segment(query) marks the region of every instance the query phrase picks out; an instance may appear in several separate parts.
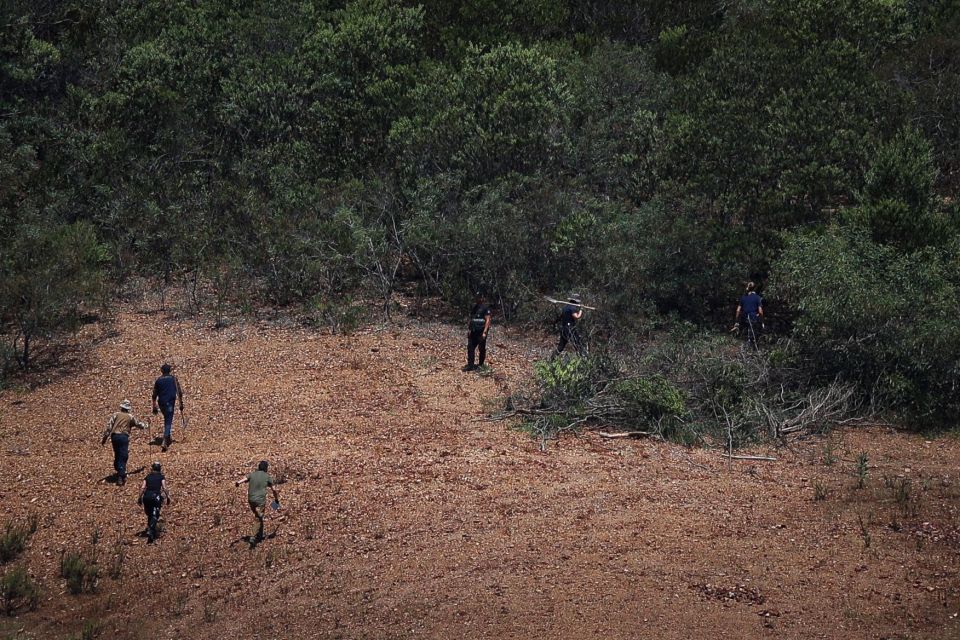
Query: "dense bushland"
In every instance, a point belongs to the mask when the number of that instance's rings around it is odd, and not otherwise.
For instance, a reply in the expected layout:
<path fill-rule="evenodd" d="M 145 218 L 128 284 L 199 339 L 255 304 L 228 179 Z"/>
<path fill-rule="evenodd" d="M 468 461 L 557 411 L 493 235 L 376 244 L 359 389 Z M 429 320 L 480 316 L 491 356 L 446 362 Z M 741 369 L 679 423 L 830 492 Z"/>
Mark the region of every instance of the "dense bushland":
<path fill-rule="evenodd" d="M 366 300 L 389 317 L 398 288 L 440 297 L 456 309 L 481 285 L 509 320 L 534 314 L 533 300 L 544 292 L 589 291 L 605 306 L 605 328 L 644 336 L 671 317 L 714 335 L 729 321 L 744 280 L 758 280 L 775 315 L 775 333 L 799 394 L 813 393 L 827 384 L 854 385 L 857 397 L 875 407 L 943 421 L 957 408 L 956 371 L 960 347 L 952 317 L 960 271 L 956 199 L 960 161 L 960 11 L 951 0 L 741 0 L 723 3 L 649 0 L 577 5 L 555 0 L 436 2 L 343 1 L 13 0 L 0 13 L 0 311 L 4 366 L 29 367 L 33 346 L 73 327 L 112 297 L 125 296 L 136 278 L 189 286 L 192 309 L 217 319 L 262 303 L 294 309 L 309 321 L 349 327 Z M 672 378 L 661 372 L 626 391 L 644 397 Z"/>

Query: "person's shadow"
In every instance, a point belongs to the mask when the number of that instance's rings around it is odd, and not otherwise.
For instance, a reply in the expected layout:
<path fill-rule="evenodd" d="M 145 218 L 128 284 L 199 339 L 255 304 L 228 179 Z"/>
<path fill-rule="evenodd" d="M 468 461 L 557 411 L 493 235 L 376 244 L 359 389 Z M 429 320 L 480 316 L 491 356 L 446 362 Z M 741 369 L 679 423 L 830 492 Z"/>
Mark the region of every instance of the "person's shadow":
<path fill-rule="evenodd" d="M 252 550 L 253 549 L 265 540 L 272 540 L 277 536 L 279 529 L 279 524 L 276 529 L 271 533 L 265 535 L 258 540 L 253 536 L 246 535 L 242 536 L 230 543 L 230 547 L 242 542 L 248 544 Z"/>
<path fill-rule="evenodd" d="M 104 477 L 102 481 L 108 484 L 118 484 L 119 479 L 118 474 L 115 472 Z M 126 472 L 129 480 L 129 476 L 141 473 L 145 470 L 145 467 L 141 467 L 134 470 Z"/>

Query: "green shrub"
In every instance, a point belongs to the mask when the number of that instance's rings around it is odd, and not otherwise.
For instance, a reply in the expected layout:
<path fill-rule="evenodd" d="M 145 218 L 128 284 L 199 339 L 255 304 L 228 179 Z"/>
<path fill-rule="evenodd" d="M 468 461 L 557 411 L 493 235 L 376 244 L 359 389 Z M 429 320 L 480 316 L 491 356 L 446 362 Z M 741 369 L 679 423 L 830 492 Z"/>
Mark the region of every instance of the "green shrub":
<path fill-rule="evenodd" d="M 685 399 L 683 392 L 659 374 L 648 378 L 629 378 L 615 383 L 611 392 L 623 403 L 623 412 L 626 417 L 633 417 L 640 423 L 656 422 L 666 417 L 679 417 L 686 413 Z"/>
<path fill-rule="evenodd" d="M 808 369 L 813 380 L 840 380 L 855 384 L 877 409 L 893 410 L 919 423 L 940 422 L 953 418 L 960 407 L 960 388 L 954 382 L 960 374 L 960 326 L 955 317 L 960 301 L 960 242 L 954 241 L 943 247 L 930 247 L 910 253 L 891 246 L 878 244 L 860 230 L 832 228 L 821 234 L 798 234 L 789 238 L 783 255 L 772 276 L 776 295 L 797 311 L 793 332 L 798 365 Z"/>
<path fill-rule="evenodd" d="M 65 579 L 69 592 L 75 595 L 85 592 L 93 592 L 98 584 L 99 568 L 95 561 L 86 558 L 78 552 L 67 552 L 61 557 L 60 575 Z"/>
<path fill-rule="evenodd" d="M 343 297 L 335 297 L 324 295 L 318 295 L 311 298 L 304 304 L 303 315 L 303 322 L 309 326 L 317 328 L 325 327 L 335 334 L 348 334 L 356 330 L 367 318 L 367 308 L 361 304 L 354 302 L 349 296 Z"/>
<path fill-rule="evenodd" d="M 596 377 L 601 365 L 595 360 L 577 356 L 562 356 L 547 360 L 538 361 L 534 366 L 535 375 L 541 394 L 543 405 L 556 406 L 567 404 L 575 405 L 585 401 L 600 382 Z"/>
<path fill-rule="evenodd" d="M 0 594 L 6 615 L 13 615 L 17 609 L 25 606 L 32 610 L 36 608 L 39 598 L 39 589 L 24 567 L 18 566 L 6 573 L 0 581 Z"/>
<path fill-rule="evenodd" d="M 15 558 L 24 550 L 31 535 L 36 531 L 37 525 L 37 518 L 33 514 L 26 525 L 20 525 L 9 522 L 6 525 L 4 531 L 0 536 L 0 562 L 5 563 Z"/>
<path fill-rule="evenodd" d="M 83 313 L 104 301 L 105 277 L 101 267 L 105 261 L 104 247 L 100 244 L 94 227 L 88 223 L 58 224 L 41 219 L 26 221 L 17 227 L 16 233 L 0 258 L 0 321 L 10 317 L 15 331 L 17 356 L 21 368 L 29 369 L 34 341 L 64 331 L 74 330 L 82 324 Z"/>

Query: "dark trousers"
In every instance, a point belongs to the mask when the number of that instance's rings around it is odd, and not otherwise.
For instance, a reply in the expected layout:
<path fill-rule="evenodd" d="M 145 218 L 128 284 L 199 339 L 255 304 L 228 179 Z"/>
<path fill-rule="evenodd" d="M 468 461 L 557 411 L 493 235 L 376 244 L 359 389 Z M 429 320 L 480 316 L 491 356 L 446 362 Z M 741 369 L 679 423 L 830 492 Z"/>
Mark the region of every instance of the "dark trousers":
<path fill-rule="evenodd" d="M 483 335 L 483 331 L 475 332 L 471 331 L 468 336 L 468 365 L 473 366 L 475 362 L 475 352 L 479 351 L 478 365 L 483 366 L 485 361 L 486 349 L 486 339 Z"/>
<path fill-rule="evenodd" d="M 117 474 L 118 479 L 124 479 L 126 476 L 126 470 L 129 454 L 129 434 L 123 433 L 113 433 L 111 436 L 111 442 L 114 454 L 114 468 Z"/>
<path fill-rule="evenodd" d="M 151 541 L 157 538 L 157 524 L 159 520 L 162 503 L 162 499 L 161 495 L 151 492 L 146 492 L 143 497 L 143 505 L 144 511 L 147 517 L 147 538 Z"/>
<path fill-rule="evenodd" d="M 169 404 L 159 403 L 159 407 L 164 419 L 164 428 L 163 433 L 165 439 L 172 439 L 172 433 L 173 423 L 175 408 L 175 402 L 170 402 Z"/>
<path fill-rule="evenodd" d="M 759 317 L 755 318 L 751 318 L 748 316 L 742 316 L 740 323 L 740 328 L 741 336 L 751 344 L 756 344 L 762 332 L 762 321 Z"/>
<path fill-rule="evenodd" d="M 582 347 L 582 340 L 579 333 L 576 329 L 575 325 L 561 325 L 560 336 L 557 348 L 557 353 L 563 352 L 567 344 L 570 343 L 578 354 L 581 353 Z"/>

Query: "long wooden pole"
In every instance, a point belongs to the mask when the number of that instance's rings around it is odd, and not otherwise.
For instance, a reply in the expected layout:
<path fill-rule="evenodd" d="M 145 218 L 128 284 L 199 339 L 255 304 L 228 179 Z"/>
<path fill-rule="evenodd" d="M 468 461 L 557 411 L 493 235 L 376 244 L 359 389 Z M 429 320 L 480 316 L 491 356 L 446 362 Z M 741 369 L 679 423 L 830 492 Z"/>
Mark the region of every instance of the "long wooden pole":
<path fill-rule="evenodd" d="M 568 301 L 557 300 L 547 296 L 544 296 L 545 299 L 550 302 L 556 304 L 568 304 L 579 307 L 592 310 L 598 310 L 594 307 Z"/>

